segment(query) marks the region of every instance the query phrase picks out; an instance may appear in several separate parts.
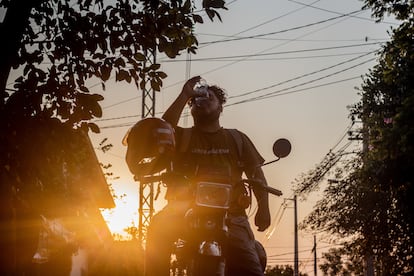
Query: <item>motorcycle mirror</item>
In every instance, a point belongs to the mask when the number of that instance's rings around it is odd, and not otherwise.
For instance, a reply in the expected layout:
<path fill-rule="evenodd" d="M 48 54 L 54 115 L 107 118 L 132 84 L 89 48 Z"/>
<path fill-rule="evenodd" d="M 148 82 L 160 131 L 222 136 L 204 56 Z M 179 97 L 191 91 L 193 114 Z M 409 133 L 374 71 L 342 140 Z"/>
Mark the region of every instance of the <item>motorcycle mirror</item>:
<path fill-rule="evenodd" d="M 291 151 L 291 144 L 288 140 L 284 138 L 279 138 L 281 139 L 276 140 L 273 145 L 273 152 L 275 156 L 279 158 L 283 158 L 289 155 Z"/>

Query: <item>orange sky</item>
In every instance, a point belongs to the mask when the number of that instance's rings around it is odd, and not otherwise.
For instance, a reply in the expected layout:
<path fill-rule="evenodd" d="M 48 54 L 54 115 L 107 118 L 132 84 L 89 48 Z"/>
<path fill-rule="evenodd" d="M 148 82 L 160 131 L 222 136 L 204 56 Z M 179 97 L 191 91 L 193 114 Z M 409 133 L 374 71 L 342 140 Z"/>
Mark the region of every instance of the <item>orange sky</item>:
<path fill-rule="evenodd" d="M 288 138 L 293 146 L 291 155 L 285 159 L 264 168 L 270 185 L 284 192 L 281 198 L 271 197 L 270 204 L 276 227 L 272 237 L 266 241 L 263 233 L 256 233 L 258 239 L 264 243 L 269 256 L 269 264 L 286 263 L 293 265 L 293 211 L 291 202 L 284 208 L 284 199 L 292 197 L 291 183 L 303 173 L 314 167 L 331 149 L 336 149 L 346 142 L 343 138 L 350 123 L 347 106 L 359 101 L 358 93 L 355 87 L 361 87 L 361 78 L 375 63 L 375 52 L 388 37 L 387 32 L 393 24 L 390 18 L 379 24 L 370 19 L 370 11 L 358 12 L 363 3 L 358 0 L 299 0 L 265 0 L 259 1 L 240 0 L 229 1 L 228 10 L 221 13 L 223 21 L 211 23 L 205 18 L 206 24 L 195 28 L 200 44 L 198 54 L 190 57 L 184 54 L 171 61 L 160 54 L 157 59 L 168 76 L 161 93 L 157 94 L 156 112 L 159 117 L 177 95 L 187 76 L 201 75 L 210 83 L 216 84 L 227 90 L 229 99 L 221 119 L 223 127 L 238 128 L 249 136 L 267 161 L 272 160 L 272 143 L 278 138 Z M 105 137 L 115 146 L 109 153 L 96 152 L 102 163 L 113 163 L 113 173 L 121 178 L 112 182 L 117 194 L 127 194 L 123 201 L 117 201 L 117 206 L 111 214 L 105 213 L 112 231 L 124 234 L 123 229 L 134 222 L 137 226 L 138 188 L 127 168 L 124 159 L 126 148 L 120 143 L 128 128 L 140 119 L 141 101 L 140 92 L 132 85 L 116 83 L 112 79 L 106 86 L 106 92 L 102 91 L 96 81 L 92 80 L 88 83 L 93 93 L 104 93 L 103 118 L 96 121 L 102 129 L 101 134 L 90 134 L 95 146 Z M 310 251 L 313 241 L 313 234 L 299 232 L 300 270 L 304 273 L 313 274 L 313 256 Z M 298 201 L 299 220 L 307 214 L 321 193 L 312 196 L 305 201 Z M 317 236 L 319 253 L 332 245 L 326 237 Z M 191 118 L 184 116 L 180 123 L 184 126 L 191 126 Z M 158 210 L 163 205 L 163 201 L 157 203 Z M 258 96 L 266 99 L 257 100 Z"/>

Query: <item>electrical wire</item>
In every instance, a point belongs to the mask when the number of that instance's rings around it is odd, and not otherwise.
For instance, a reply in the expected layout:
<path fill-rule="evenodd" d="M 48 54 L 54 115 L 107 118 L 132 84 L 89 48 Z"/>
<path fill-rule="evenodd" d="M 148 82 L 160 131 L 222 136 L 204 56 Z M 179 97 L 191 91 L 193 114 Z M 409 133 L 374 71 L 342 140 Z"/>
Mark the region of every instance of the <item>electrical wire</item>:
<path fill-rule="evenodd" d="M 342 14 L 338 16 L 333 17 L 323 20 L 294 27 L 277 31 L 261 34 L 254 35 L 243 37 L 236 37 L 227 39 L 204 42 L 201 42 L 200 45 L 204 45 L 221 43 L 226 42 L 235 41 L 258 38 L 266 36 L 278 34 L 287 32 L 294 31 L 322 24 L 328 22 L 336 20 L 341 18 L 348 17 L 353 14 L 361 13 L 361 10 L 357 10 L 346 14 Z"/>
<path fill-rule="evenodd" d="M 299 8 L 284 14 L 271 19 L 254 26 L 248 28 L 233 35 L 230 37 L 234 37 L 241 34 L 252 30 L 269 23 L 282 18 L 288 15 L 290 15 L 307 7 L 301 7 L 303 8 Z M 209 46 L 211 43 L 204 45 L 201 42 L 200 45 L 199 49 L 202 48 Z M 311 3 L 312 4 L 319 2 L 321 0 L 317 0 Z"/>
<path fill-rule="evenodd" d="M 282 82 L 265 88 L 256 89 L 256 90 L 248 92 L 246 92 L 242 94 L 230 97 L 229 98 L 229 99 L 246 95 L 254 93 L 280 85 L 286 83 L 317 73 L 319 71 L 315 71 L 287 80 Z M 335 48 L 329 47 L 311 49 L 307 49 L 301 50 L 304 52 L 308 52 L 312 50 L 316 51 L 329 50 L 334 49 L 345 48 L 361 46 L 365 46 L 367 44 L 355 44 L 351 45 L 346 45 L 334 47 Z M 133 97 L 116 103 L 103 107 L 103 109 L 108 109 L 119 105 L 125 103 L 129 102 L 133 100 L 139 99 L 141 96 L 135 96 Z M 347 61 L 345 61 L 327 68 L 324 68 L 319 70 L 320 72 L 325 71 L 330 68 L 332 68 L 348 62 L 357 59 L 358 57 L 357 58 L 353 58 Z M 379 50 L 375 50 L 361 55 L 359 57 L 362 57 L 369 54 L 374 53 Z M 170 88 L 168 87 L 174 86 L 179 83 L 175 83 L 166 87 L 164 88 Z M 295 52 L 299 52 L 299 50 L 297 51 L 291 51 L 292 53 Z M 234 105 L 240 103 L 236 103 L 229 106 Z M 378 43 L 373 43 L 373 45 L 377 44 Z M 180 83 L 182 82 L 181 80 Z"/>
<path fill-rule="evenodd" d="M 352 56 L 360 54 L 366 54 L 369 52 L 351 52 L 353 53 L 332 54 L 320 55 L 300 56 L 286 57 L 282 57 L 268 58 L 270 57 L 262 58 L 250 58 L 243 61 L 246 62 L 258 62 L 256 61 L 265 62 L 276 61 L 285 60 L 283 61 L 290 60 L 302 60 L 320 58 L 336 57 L 345 56 Z M 207 59 L 202 61 L 205 62 L 230 62 L 235 61 L 229 57 L 229 59 L 225 58 L 221 59 L 212 58 L 207 60 Z"/>
<path fill-rule="evenodd" d="M 381 44 L 384 42 L 370 42 L 372 43 L 368 43 L 352 44 L 344 45 L 328 47 L 315 48 L 284 51 L 267 53 L 258 53 L 242 55 L 228 56 L 211 57 L 201 58 L 194 58 L 191 60 L 192 62 L 199 61 L 217 60 L 226 59 L 234 59 L 256 57 L 265 56 L 278 55 L 282 55 L 298 53 L 314 52 L 319 51 L 333 50 L 351 48 L 363 46 L 369 46 Z M 175 60 L 168 60 L 162 61 L 167 63 L 172 62 L 183 62 L 187 60 L 177 59 L 178 60 L 173 59 Z"/>
<path fill-rule="evenodd" d="M 229 97 L 229 99 L 232 99 L 245 96 L 252 94 L 278 86 L 306 77 L 337 67 L 350 62 L 354 61 L 363 57 L 374 53 L 378 51 L 379 50 L 375 50 L 358 56 L 330 66 L 304 74 L 298 76 L 269 86 L 251 91 L 236 95 Z"/>
<path fill-rule="evenodd" d="M 296 39 L 300 39 L 309 35 L 313 34 L 322 30 L 328 28 L 341 22 L 344 20 L 348 19 L 350 17 L 346 17 L 344 18 L 343 19 L 339 21 L 315 30 L 304 34 L 297 37 L 284 43 L 280 44 L 274 46 L 255 53 L 256 54 L 258 54 L 266 52 L 275 48 L 283 46 L 288 44 L 296 40 Z M 241 60 L 240 60 L 229 63 L 212 69 L 201 74 L 205 75 L 222 69 L 233 65 L 245 60 L 246 58 Z M 180 82 L 179 82 L 175 84 L 182 83 Z M 361 12 L 363 11 L 357 11 L 359 12 L 357 13 Z"/>
<path fill-rule="evenodd" d="M 287 91 L 301 86 L 313 83 L 320 80 L 331 77 L 352 69 L 358 66 L 365 64 L 374 60 L 375 59 L 370 59 L 360 63 L 332 73 L 323 76 L 318 78 L 314 79 L 295 85 L 285 88 L 270 92 L 263 95 L 247 99 L 236 102 L 235 103 L 227 104 L 226 107 L 240 104 L 245 103 L 261 100 L 283 95 L 295 93 L 299 92 L 313 88 L 320 87 L 337 83 L 354 79 L 359 77 L 353 77 L 345 79 L 327 83 L 307 88 L 291 91 Z"/>
<path fill-rule="evenodd" d="M 307 7 L 323 11 L 330 13 L 337 14 L 342 14 L 331 10 L 313 6 L 314 3 L 307 4 L 299 1 L 291 0 L 286 0 L 293 3 L 301 5 L 305 7 Z M 399 24 L 394 22 L 382 21 L 378 22 L 378 21 L 374 19 L 361 17 L 355 16 L 351 16 L 351 17 L 372 22 L 379 23 L 394 25 L 398 25 Z"/>
<path fill-rule="evenodd" d="M 284 199 L 284 200 L 281 204 L 278 210 L 272 219 L 272 221 L 273 221 L 271 225 L 265 233 L 265 239 L 261 241 L 264 246 L 268 240 L 270 240 L 280 222 L 287 207 L 287 200 L 289 199 Z M 333 163 L 336 163 L 340 159 L 345 151 L 350 145 L 353 141 L 348 141 L 345 145 L 338 149 L 336 154 L 333 154 L 334 149 L 345 139 L 346 135 L 353 125 L 353 122 L 352 122 L 347 126 L 344 131 L 345 134 L 342 134 L 338 140 L 325 156 L 324 159 L 328 158 L 332 158 L 329 156 L 335 155 L 338 160 Z M 282 213 L 280 213 L 281 208 L 282 209 L 283 209 Z M 290 198 L 294 197 L 293 196 L 293 195 L 289 197 Z M 329 245 L 325 247 L 329 247 L 332 245 Z"/>
<path fill-rule="evenodd" d="M 308 35 L 316 32 L 331 26 L 335 24 L 332 24 L 325 27 L 314 31 L 300 36 L 294 39 L 290 40 L 285 43 L 277 45 L 271 48 L 270 49 L 273 49 L 280 46 L 285 45 L 293 41 L 295 41 L 295 39 L 299 39 L 304 37 Z M 243 60 L 232 62 L 228 64 L 218 67 L 203 73 L 203 75 L 205 75 L 212 72 L 217 71 L 224 68 L 235 64 L 244 60 L 246 59 L 243 59 Z M 165 88 L 171 87 L 181 83 L 184 81 L 180 81 L 175 83 L 174 83 Z M 259 54 L 269 50 L 269 48 L 258 53 L 256 54 Z M 112 106 L 118 105 L 118 103 L 116 103 Z M 355 13 L 359 12 L 361 11 L 355 11 Z M 335 23 L 336 24 L 339 22 Z M 137 98 L 139 97 L 134 97 Z M 353 11 L 352 13 L 354 13 Z"/>
<path fill-rule="evenodd" d="M 388 39 L 382 38 L 373 38 L 367 37 L 365 36 L 364 38 L 346 39 L 296 39 L 296 41 L 303 42 L 359 42 L 366 41 L 364 42 L 371 41 L 384 41 Z M 200 33 L 202 32 L 196 34 L 199 36 L 209 36 L 216 37 L 231 38 L 235 36 L 233 35 L 218 34 L 206 33 Z M 257 39 L 265 40 L 269 40 L 282 41 L 291 40 L 291 38 L 282 38 L 278 37 L 276 38 L 272 37 L 270 38 L 262 37 L 264 38 L 259 38 Z"/>

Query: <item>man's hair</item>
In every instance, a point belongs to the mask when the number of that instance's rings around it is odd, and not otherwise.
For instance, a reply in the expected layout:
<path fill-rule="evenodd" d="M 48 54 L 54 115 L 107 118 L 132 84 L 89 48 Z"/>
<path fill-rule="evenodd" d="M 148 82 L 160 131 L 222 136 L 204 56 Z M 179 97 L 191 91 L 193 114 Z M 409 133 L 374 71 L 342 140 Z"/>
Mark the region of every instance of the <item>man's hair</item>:
<path fill-rule="evenodd" d="M 221 105 L 225 104 L 227 100 L 227 94 L 223 89 L 216 85 L 210 85 L 209 88 L 209 90 L 213 91 L 216 96 L 218 99 Z"/>

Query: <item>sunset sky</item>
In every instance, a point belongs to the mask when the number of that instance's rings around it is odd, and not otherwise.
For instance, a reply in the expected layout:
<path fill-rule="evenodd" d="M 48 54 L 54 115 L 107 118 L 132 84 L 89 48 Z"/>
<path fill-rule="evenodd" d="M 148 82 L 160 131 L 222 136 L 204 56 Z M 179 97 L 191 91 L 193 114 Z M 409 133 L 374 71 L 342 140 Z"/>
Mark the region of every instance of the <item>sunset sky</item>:
<path fill-rule="evenodd" d="M 272 148 L 273 142 L 279 138 L 288 138 L 292 144 L 292 152 L 288 157 L 264 168 L 268 184 L 284 192 L 282 197 L 269 197 L 274 231 L 268 239 L 264 233 L 255 232 L 257 239 L 263 243 L 269 256 L 268 265 L 293 264 L 294 229 L 292 195 L 292 183 L 322 160 L 329 151 L 337 151 L 348 142 L 346 134 L 351 123 L 347 107 L 359 101 L 357 88 L 361 86 L 362 78 L 376 63 L 376 52 L 389 38 L 388 32 L 397 23 L 388 17 L 381 23 L 376 23 L 370 16 L 370 10 L 361 12 L 362 0 L 259 0 L 232 0 L 227 2 L 228 11 L 221 11 L 222 22 L 211 22 L 204 16 L 205 23 L 196 27 L 195 32 L 199 40 L 199 49 L 197 55 L 182 55 L 172 60 L 160 54 L 156 58 L 162 69 L 168 76 L 161 91 L 156 98 L 156 116 L 160 117 L 178 94 L 186 79 L 199 74 L 209 83 L 218 85 L 227 91 L 229 98 L 221 118 L 222 126 L 241 130 L 251 138 L 266 161 L 273 161 Z M 138 224 L 138 185 L 129 171 L 125 162 L 126 147 L 122 145 L 122 139 L 129 128 L 141 118 L 141 92 L 133 85 L 117 83 L 112 78 L 106 85 L 106 92 L 99 83 L 91 80 L 88 84 L 91 92 L 104 95 L 103 117 L 95 121 L 101 128 L 101 134 L 89 134 L 96 148 L 105 137 L 115 147 L 105 154 L 97 151 L 101 163 L 114 165 L 110 170 L 120 178 L 111 182 L 117 195 L 127 194 L 122 199 L 116 201 L 117 207 L 110 212 L 103 212 L 112 232 L 125 235 L 124 228 Z M 313 274 L 313 233 L 299 232 L 300 272 Z M 322 191 L 298 202 L 299 221 L 306 216 L 321 195 Z M 316 239 L 319 254 L 334 245 L 330 238 L 318 233 Z M 183 115 L 180 126 L 192 126 L 192 118 Z M 158 210 L 165 204 L 161 195 L 156 204 Z M 347 151 L 359 146 L 355 143 L 348 146 Z M 251 213 L 253 219 L 255 210 L 253 205 Z"/>

